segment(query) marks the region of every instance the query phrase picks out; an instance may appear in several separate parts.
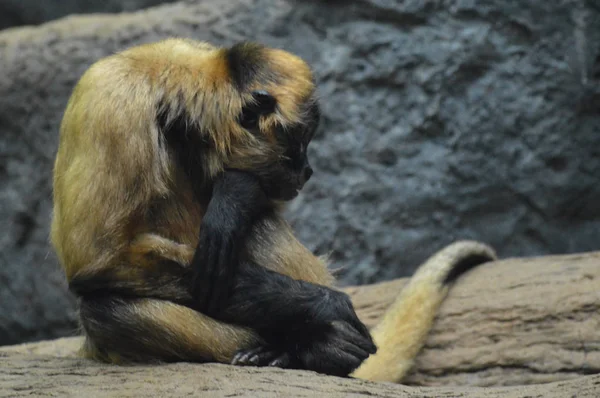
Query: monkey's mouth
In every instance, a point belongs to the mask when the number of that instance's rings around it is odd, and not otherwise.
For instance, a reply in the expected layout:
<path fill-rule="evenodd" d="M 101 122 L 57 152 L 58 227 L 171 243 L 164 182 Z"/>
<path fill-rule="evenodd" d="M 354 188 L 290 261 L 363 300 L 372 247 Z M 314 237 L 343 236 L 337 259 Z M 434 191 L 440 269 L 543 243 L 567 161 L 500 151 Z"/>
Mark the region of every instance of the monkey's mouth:
<path fill-rule="evenodd" d="M 287 201 L 289 201 L 295 199 L 299 194 L 301 190 L 301 188 L 293 188 L 295 189 L 291 189 L 284 191 L 280 192 L 280 200 Z"/>
<path fill-rule="evenodd" d="M 301 191 L 303 187 L 302 185 L 293 185 L 291 186 L 279 186 L 274 196 L 279 200 L 286 201 L 290 201 L 294 199 L 298 196 Z"/>
<path fill-rule="evenodd" d="M 287 171 L 284 173 L 272 175 L 261 179 L 264 191 L 270 199 L 281 201 L 289 201 L 297 197 L 307 182 L 300 177 L 292 174 Z"/>

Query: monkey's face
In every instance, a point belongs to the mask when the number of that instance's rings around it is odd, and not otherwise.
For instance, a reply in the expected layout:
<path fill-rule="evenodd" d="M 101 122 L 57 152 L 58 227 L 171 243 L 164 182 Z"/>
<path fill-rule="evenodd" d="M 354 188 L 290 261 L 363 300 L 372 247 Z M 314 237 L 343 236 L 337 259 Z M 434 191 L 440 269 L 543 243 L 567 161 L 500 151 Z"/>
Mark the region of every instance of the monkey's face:
<path fill-rule="evenodd" d="M 298 119 L 292 122 L 282 123 L 281 118 L 277 118 L 278 106 L 277 99 L 265 90 L 258 90 L 253 93 L 253 101 L 243 108 L 239 121 L 240 125 L 254 135 L 262 145 L 269 149 L 264 151 L 263 162 L 257 162 L 258 166 L 252 170 L 259 178 L 268 197 L 274 200 L 288 201 L 294 199 L 313 174 L 307 155 L 307 148 L 319 123 L 320 113 L 318 104 L 312 96 L 300 104 L 296 113 Z"/>
<path fill-rule="evenodd" d="M 307 158 L 307 147 L 312 138 L 320 117 L 319 110 L 315 96 L 315 85 L 311 69 L 302 59 L 288 52 L 251 43 L 243 43 L 226 50 L 226 56 L 230 79 L 241 100 L 234 106 L 222 106 L 221 109 L 231 109 L 231 115 L 235 120 L 233 130 L 241 129 L 243 131 L 232 134 L 233 139 L 230 153 L 226 161 L 225 168 L 235 168 L 255 173 L 259 178 L 267 195 L 272 199 L 286 201 L 295 198 L 313 173 Z"/>

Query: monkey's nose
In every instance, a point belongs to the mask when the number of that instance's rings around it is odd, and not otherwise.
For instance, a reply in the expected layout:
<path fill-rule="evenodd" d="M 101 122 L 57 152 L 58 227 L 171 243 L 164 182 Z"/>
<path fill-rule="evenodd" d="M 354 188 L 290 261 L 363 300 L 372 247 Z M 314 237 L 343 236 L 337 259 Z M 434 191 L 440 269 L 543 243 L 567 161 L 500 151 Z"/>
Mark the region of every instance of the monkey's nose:
<path fill-rule="evenodd" d="M 305 182 L 307 182 L 313 174 L 313 169 L 309 166 L 308 166 L 304 168 L 304 178 Z"/>

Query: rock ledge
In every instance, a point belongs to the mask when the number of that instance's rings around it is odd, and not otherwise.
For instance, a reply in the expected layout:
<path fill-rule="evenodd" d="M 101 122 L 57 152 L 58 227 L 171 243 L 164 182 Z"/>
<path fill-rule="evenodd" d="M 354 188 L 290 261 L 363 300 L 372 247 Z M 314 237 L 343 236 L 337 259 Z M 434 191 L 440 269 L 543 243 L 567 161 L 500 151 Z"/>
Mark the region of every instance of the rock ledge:
<path fill-rule="evenodd" d="M 278 396 L 304 396 L 345 397 L 352 396 L 397 397 L 567 397 L 600 397 L 600 373 L 600 363 L 600 321 L 597 316 L 600 311 L 600 252 L 575 255 L 509 259 L 486 264 L 471 271 L 456 282 L 443 306 L 425 347 L 417 359 L 413 371 L 405 381 L 408 386 L 323 376 L 313 372 L 276 369 L 234 367 L 225 365 L 180 363 L 156 366 L 111 366 L 77 358 L 75 353 L 81 339 L 77 337 L 0 348 L 0 397 L 41 396 L 116 396 L 177 397 L 192 393 L 213 397 Z M 405 283 L 405 278 L 379 284 L 348 288 L 362 320 L 370 326 L 374 325 Z"/>

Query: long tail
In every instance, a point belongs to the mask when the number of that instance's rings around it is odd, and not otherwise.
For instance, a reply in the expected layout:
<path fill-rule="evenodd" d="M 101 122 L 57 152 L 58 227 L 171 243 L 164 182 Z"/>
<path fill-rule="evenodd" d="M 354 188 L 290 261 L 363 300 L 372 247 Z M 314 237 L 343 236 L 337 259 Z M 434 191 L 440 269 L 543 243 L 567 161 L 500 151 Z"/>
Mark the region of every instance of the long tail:
<path fill-rule="evenodd" d="M 357 378 L 374 381 L 400 382 L 413 365 L 413 361 L 423 346 L 437 314 L 439 308 L 447 294 L 451 283 L 463 273 L 480 264 L 497 259 L 495 252 L 490 246 L 474 241 L 457 241 L 438 251 L 422 264 L 399 296 L 389 308 L 380 323 L 370 331 L 379 351 L 367 359 L 352 375 Z"/>

